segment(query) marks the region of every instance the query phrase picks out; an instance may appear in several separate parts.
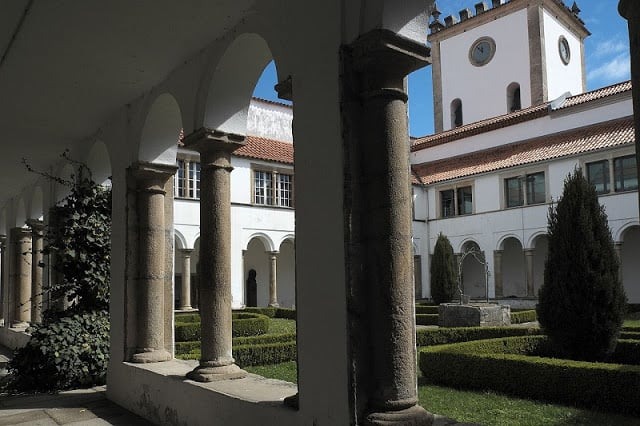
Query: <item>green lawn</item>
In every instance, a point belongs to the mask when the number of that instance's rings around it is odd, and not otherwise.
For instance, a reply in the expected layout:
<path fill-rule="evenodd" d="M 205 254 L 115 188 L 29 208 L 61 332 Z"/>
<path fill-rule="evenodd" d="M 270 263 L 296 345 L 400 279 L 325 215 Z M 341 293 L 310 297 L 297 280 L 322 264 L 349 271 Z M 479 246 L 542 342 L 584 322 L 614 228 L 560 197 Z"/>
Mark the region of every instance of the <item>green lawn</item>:
<path fill-rule="evenodd" d="M 625 319 L 623 326 L 630 327 L 640 327 L 640 319 L 637 319 L 633 320 L 627 319 L 626 321 Z"/>
<path fill-rule="evenodd" d="M 471 422 L 494 426 L 527 426 L 550 425 L 559 426 L 568 425 L 601 426 L 640 426 L 640 418 L 597 412 L 559 405 L 548 404 L 501 395 L 490 392 L 463 391 L 444 387 L 429 385 L 420 378 L 418 391 L 421 405 L 431 412 L 450 417 L 462 422 Z M 279 379 L 295 383 L 297 379 L 297 366 L 294 361 L 275 365 L 246 367 L 247 371 L 267 377 Z"/>

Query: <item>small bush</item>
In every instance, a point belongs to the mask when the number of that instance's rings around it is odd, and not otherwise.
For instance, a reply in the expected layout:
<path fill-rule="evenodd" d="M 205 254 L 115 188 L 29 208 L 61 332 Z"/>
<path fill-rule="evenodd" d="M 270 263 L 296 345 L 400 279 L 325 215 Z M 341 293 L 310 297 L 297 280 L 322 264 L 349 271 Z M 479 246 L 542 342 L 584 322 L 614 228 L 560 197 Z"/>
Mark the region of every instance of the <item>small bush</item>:
<path fill-rule="evenodd" d="M 200 329 L 200 323 L 175 323 L 175 342 L 182 342 L 199 341 L 201 337 Z"/>
<path fill-rule="evenodd" d="M 436 242 L 431 262 L 431 296 L 435 304 L 451 302 L 456 294 L 457 290 L 457 268 L 452 246 L 446 236 L 440 233 Z"/>
<path fill-rule="evenodd" d="M 511 311 L 510 315 L 511 323 L 514 324 L 519 324 L 528 322 L 532 322 L 537 320 L 537 315 L 535 310 L 524 310 L 522 311 Z"/>
<path fill-rule="evenodd" d="M 267 334 L 259 336 L 239 337 L 233 338 L 233 346 L 266 344 L 288 342 L 296 342 L 296 333 L 286 333 L 284 334 Z"/>
<path fill-rule="evenodd" d="M 255 345 L 244 345 L 233 347 L 233 356 L 240 367 L 251 365 L 260 365 L 275 364 L 288 361 L 296 360 L 297 353 L 296 346 L 296 342 L 284 342 L 280 343 L 275 343 Z"/>
<path fill-rule="evenodd" d="M 417 346 L 430 346 L 487 339 L 492 339 L 502 337 L 533 335 L 540 334 L 540 329 L 536 328 L 491 327 L 464 327 L 446 328 L 426 329 L 417 330 L 416 335 Z"/>
<path fill-rule="evenodd" d="M 264 315 L 270 318 L 274 318 L 275 317 L 277 308 L 273 307 L 246 307 L 242 309 L 233 311 L 236 313 L 253 313 L 257 314 Z"/>
<path fill-rule="evenodd" d="M 266 334 L 269 329 L 269 317 L 260 314 L 246 313 L 233 313 L 232 332 L 233 337 L 252 336 Z"/>
<path fill-rule="evenodd" d="M 438 314 L 439 310 L 439 307 L 434 305 L 422 305 L 416 304 L 415 308 L 416 314 Z"/>
<path fill-rule="evenodd" d="M 640 366 L 586 362 L 526 355 L 546 352 L 551 347 L 544 336 L 525 336 L 463 343 L 424 348 L 419 352 L 419 367 L 426 378 L 432 383 L 459 388 L 491 390 L 521 397 L 599 409 L 636 415 L 640 414 Z M 626 354 L 638 349 L 624 348 Z"/>
<path fill-rule="evenodd" d="M 416 324 L 419 325 L 438 325 L 438 315 L 436 314 L 416 314 Z"/>
<path fill-rule="evenodd" d="M 196 313 L 192 314 L 178 313 L 180 314 L 175 314 L 175 319 L 176 323 L 199 323 L 200 321 L 200 315 Z"/>
<path fill-rule="evenodd" d="M 32 329 L 31 338 L 25 347 L 17 350 L 9 365 L 10 376 L 8 386 L 10 390 L 21 392 L 46 392 L 105 384 L 109 356 L 109 316 L 107 311 L 95 311 L 64 316 L 53 322 Z"/>
<path fill-rule="evenodd" d="M 285 308 L 278 308 L 276 309 L 275 318 L 289 319 L 294 320 L 298 319 L 297 318 L 297 313 L 295 309 Z"/>

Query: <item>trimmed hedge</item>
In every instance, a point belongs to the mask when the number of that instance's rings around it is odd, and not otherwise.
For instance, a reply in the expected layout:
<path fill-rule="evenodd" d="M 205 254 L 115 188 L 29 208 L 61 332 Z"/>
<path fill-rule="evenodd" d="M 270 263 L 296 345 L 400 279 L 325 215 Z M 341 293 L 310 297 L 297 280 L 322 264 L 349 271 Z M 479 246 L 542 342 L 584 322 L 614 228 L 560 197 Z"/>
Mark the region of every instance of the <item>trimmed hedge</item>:
<path fill-rule="evenodd" d="M 537 314 L 535 310 L 524 310 L 522 311 L 511 311 L 510 315 L 510 319 L 512 324 L 518 324 L 537 321 Z"/>
<path fill-rule="evenodd" d="M 298 319 L 297 318 L 297 312 L 295 309 L 285 308 L 278 308 L 276 309 L 275 318 L 289 319 L 294 320 Z"/>
<path fill-rule="evenodd" d="M 424 305 L 416 304 L 415 309 L 416 314 L 438 314 L 439 310 L 438 312 L 439 307 L 438 306 L 430 305 Z"/>
<path fill-rule="evenodd" d="M 233 337 L 251 336 L 266 334 L 269 328 L 269 318 L 264 315 L 253 313 L 242 313 L 234 312 L 232 315 L 232 333 Z M 175 333 L 175 341 L 179 342 L 199 341 L 201 337 L 199 315 L 195 314 L 189 314 L 186 316 L 176 316 Z M 199 321 L 193 322 L 196 315 Z M 182 322 L 183 318 L 191 322 Z"/>
<path fill-rule="evenodd" d="M 176 323 L 192 323 L 196 322 L 199 323 L 200 321 L 200 315 L 197 313 L 178 313 L 180 314 L 175 314 L 175 319 Z"/>
<path fill-rule="evenodd" d="M 436 384 L 460 388 L 492 390 L 516 396 L 636 415 L 640 415 L 640 366 L 576 361 L 523 355 L 545 353 L 550 346 L 545 336 L 522 336 L 446 345 L 424 348 L 419 352 L 419 367 L 426 378 Z M 638 349 L 638 343 L 631 342 L 629 347 L 624 347 L 628 343 L 623 341 L 621 345 L 623 352 L 628 353 Z"/>
<path fill-rule="evenodd" d="M 260 345 L 280 343 L 288 343 L 293 342 L 295 345 L 296 339 L 296 333 L 287 333 L 285 334 L 267 334 L 260 336 L 239 337 L 233 338 L 232 343 L 233 347 L 251 345 Z M 185 355 L 197 351 L 199 357 L 201 342 L 199 341 L 194 341 L 176 342 L 175 347 L 176 355 Z"/>
<path fill-rule="evenodd" d="M 289 361 L 293 361 L 297 359 L 297 350 L 295 341 L 274 343 L 255 345 L 242 345 L 233 347 L 233 356 L 240 367 L 251 365 L 264 365 L 275 364 Z"/>
<path fill-rule="evenodd" d="M 504 337 L 535 335 L 542 334 L 539 328 L 490 327 L 462 327 L 448 328 L 442 327 L 435 329 L 421 329 L 416 331 L 416 338 L 417 346 L 429 346 L 442 345 L 452 343 L 463 342 Z"/>
<path fill-rule="evenodd" d="M 438 325 L 438 315 L 436 314 L 416 314 L 416 324 L 419 325 Z"/>

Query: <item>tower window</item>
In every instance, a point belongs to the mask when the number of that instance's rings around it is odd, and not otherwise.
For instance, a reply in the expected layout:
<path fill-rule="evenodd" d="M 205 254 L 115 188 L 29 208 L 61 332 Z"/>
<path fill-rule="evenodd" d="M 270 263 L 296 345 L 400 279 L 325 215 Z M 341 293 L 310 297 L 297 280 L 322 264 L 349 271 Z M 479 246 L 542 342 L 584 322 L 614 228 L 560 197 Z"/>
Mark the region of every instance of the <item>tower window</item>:
<path fill-rule="evenodd" d="M 521 94 L 520 85 L 514 82 L 510 84 L 507 88 L 507 104 L 508 112 L 514 112 L 522 108 L 521 99 Z"/>
<path fill-rule="evenodd" d="M 462 103 L 458 97 L 451 102 L 451 127 L 453 128 L 457 127 L 462 126 L 463 122 L 463 118 Z"/>

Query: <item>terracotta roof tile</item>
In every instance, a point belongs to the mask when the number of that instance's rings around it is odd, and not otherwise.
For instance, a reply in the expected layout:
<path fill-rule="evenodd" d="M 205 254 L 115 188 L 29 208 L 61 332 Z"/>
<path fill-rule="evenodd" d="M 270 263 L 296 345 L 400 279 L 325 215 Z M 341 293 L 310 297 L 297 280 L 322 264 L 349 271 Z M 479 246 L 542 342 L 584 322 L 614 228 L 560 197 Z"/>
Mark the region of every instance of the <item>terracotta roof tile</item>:
<path fill-rule="evenodd" d="M 256 136 L 247 136 L 245 140 L 245 145 L 233 152 L 233 155 L 237 156 L 257 159 L 278 162 L 288 164 L 293 164 L 293 157 L 294 151 L 293 144 L 291 143 L 279 141 Z"/>
<path fill-rule="evenodd" d="M 533 120 L 550 114 L 550 101 L 543 104 L 526 108 L 518 111 L 486 119 L 432 135 L 413 139 L 412 142 L 411 151 L 415 151 L 440 145 L 449 142 L 517 124 L 523 122 Z M 621 83 L 599 89 L 574 96 L 569 97 L 556 109 L 567 108 L 611 96 L 631 90 L 631 81 L 626 81 Z"/>
<path fill-rule="evenodd" d="M 532 163 L 631 143 L 635 140 L 633 122 L 632 118 L 627 117 L 593 126 L 589 126 L 565 132 L 465 155 L 413 166 L 413 171 L 424 184 L 429 184 Z"/>

